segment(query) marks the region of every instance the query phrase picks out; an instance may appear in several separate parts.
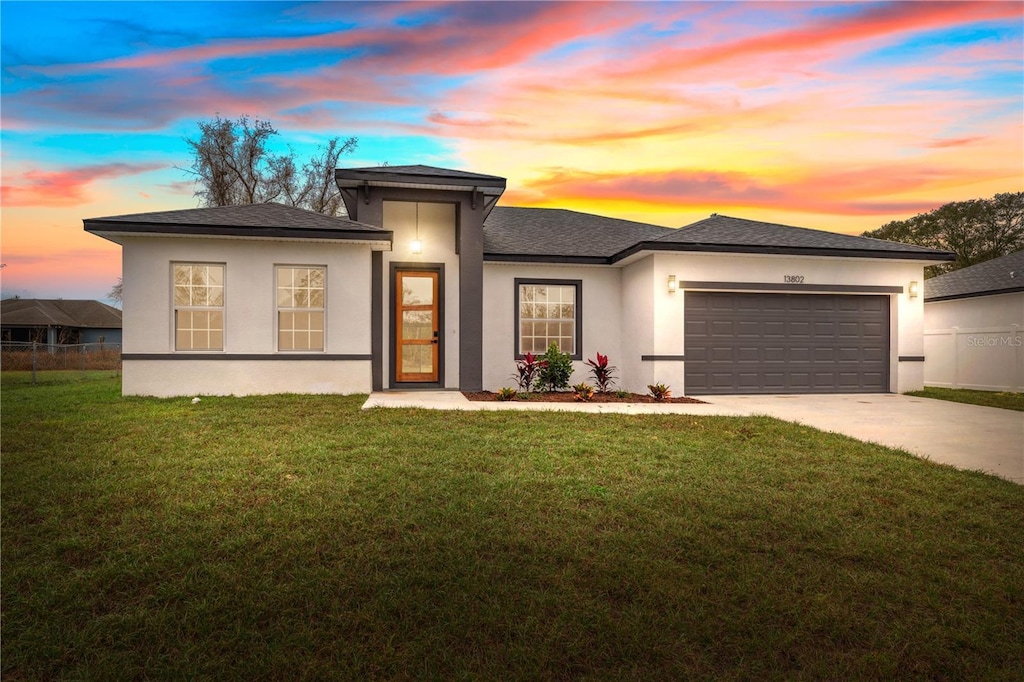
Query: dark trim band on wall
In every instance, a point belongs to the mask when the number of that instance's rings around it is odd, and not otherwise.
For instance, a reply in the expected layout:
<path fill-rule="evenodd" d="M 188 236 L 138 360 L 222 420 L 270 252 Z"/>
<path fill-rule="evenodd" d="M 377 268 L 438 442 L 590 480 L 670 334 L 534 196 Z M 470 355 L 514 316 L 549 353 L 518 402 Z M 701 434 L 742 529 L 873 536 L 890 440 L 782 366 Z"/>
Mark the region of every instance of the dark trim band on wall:
<path fill-rule="evenodd" d="M 925 362 L 925 356 L 898 356 L 898 361 L 903 362 Z"/>
<path fill-rule="evenodd" d="M 904 291 L 903 286 L 849 285 L 821 284 L 796 284 L 774 283 L 685 281 L 681 281 L 677 284 L 679 289 L 721 290 L 756 291 L 767 291 L 783 293 L 790 291 L 803 291 L 874 294 L 898 294 Z"/>
<path fill-rule="evenodd" d="M 121 360 L 187 360 L 220 361 L 311 361 L 319 360 L 336 361 L 371 361 L 373 356 L 369 354 L 310 354 L 306 353 L 286 354 L 224 354 L 202 353 L 183 353 L 122 353 Z"/>
<path fill-rule="evenodd" d="M 641 355 L 641 361 L 685 361 L 685 355 Z"/>

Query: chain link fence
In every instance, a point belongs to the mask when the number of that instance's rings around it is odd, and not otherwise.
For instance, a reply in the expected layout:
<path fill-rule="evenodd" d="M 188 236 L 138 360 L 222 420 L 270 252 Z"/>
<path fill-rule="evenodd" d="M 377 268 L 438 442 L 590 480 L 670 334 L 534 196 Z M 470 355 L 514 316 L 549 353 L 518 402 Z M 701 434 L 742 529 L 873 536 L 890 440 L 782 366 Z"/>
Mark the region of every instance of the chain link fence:
<path fill-rule="evenodd" d="M 102 370 L 121 371 L 121 346 L 117 344 L 101 343 L 67 344 L 55 345 L 30 342 L 6 342 L 0 342 L 0 370 L 7 372 L 30 372 L 32 382 L 36 383 L 39 372 L 65 371 L 70 372 L 81 372 L 83 377 L 87 371 Z"/>

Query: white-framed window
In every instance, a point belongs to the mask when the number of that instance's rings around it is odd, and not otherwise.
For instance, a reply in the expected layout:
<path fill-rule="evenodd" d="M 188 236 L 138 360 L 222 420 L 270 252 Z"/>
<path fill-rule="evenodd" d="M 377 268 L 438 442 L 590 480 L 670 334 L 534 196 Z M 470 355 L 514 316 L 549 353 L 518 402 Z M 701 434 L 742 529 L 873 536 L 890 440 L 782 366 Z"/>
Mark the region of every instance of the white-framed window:
<path fill-rule="evenodd" d="M 324 351 L 326 267 L 322 266 L 276 266 L 278 351 Z"/>
<path fill-rule="evenodd" d="M 551 343 L 555 343 L 561 352 L 570 354 L 575 359 L 582 359 L 582 280 L 533 280 L 516 278 L 515 282 L 516 290 L 515 296 L 516 314 L 515 320 L 516 354 L 518 358 L 526 353 L 543 354 Z"/>
<path fill-rule="evenodd" d="M 172 267 L 173 290 L 174 338 L 175 349 L 181 351 L 222 351 L 224 347 L 224 320 L 225 264 L 175 263 Z"/>

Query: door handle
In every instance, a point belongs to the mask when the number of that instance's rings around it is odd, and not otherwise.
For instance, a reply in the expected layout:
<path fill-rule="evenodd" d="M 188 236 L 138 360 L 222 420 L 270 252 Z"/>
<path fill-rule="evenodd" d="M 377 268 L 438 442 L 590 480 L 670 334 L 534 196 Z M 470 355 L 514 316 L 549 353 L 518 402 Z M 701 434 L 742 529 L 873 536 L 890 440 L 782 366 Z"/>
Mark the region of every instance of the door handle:
<path fill-rule="evenodd" d="M 438 330 L 434 330 L 432 336 L 432 338 L 431 343 L 436 345 L 439 341 L 439 332 Z"/>

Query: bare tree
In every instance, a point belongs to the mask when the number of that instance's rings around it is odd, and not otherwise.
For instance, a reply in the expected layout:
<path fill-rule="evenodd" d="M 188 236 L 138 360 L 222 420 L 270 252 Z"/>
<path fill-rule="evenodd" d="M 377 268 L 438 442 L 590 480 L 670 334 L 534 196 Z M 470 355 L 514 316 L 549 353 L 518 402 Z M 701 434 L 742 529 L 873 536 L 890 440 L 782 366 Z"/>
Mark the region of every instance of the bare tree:
<path fill-rule="evenodd" d="M 119 304 L 123 303 L 123 278 L 119 277 L 116 283 L 107 294 L 107 298 L 112 300 Z"/>
<path fill-rule="evenodd" d="M 197 122 L 200 133 L 199 139 L 185 139 L 192 152 L 193 164 L 186 172 L 195 177 L 198 187 L 195 194 L 205 206 L 218 206 L 278 202 L 329 215 L 344 213 L 343 203 L 334 181 L 334 171 L 341 156 L 352 153 L 358 145 L 357 137 L 349 137 L 343 141 L 337 137 L 318 147 L 317 152 L 300 168 L 296 165 L 295 152 L 289 148 L 288 154 L 275 154 L 269 149 L 270 141 L 280 133 L 269 122 L 244 116 L 232 120 L 216 116 L 213 120 Z"/>

